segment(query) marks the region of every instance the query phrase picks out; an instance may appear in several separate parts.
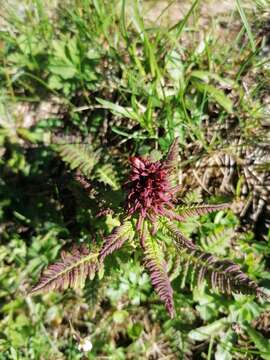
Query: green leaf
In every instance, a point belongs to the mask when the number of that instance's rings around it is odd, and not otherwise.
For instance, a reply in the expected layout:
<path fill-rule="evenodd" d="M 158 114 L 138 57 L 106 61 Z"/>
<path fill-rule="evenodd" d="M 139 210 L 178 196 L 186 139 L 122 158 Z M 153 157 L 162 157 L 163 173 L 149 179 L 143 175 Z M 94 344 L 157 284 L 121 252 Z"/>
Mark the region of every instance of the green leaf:
<path fill-rule="evenodd" d="M 190 75 L 192 78 L 196 78 L 201 80 L 205 82 L 209 82 L 212 79 L 217 81 L 222 85 L 231 87 L 236 85 L 236 84 L 233 80 L 229 79 L 225 79 L 221 77 L 217 74 L 209 71 L 199 70 L 193 70 Z"/>
<path fill-rule="evenodd" d="M 58 90 L 62 88 L 63 86 L 63 84 L 60 76 L 56 75 L 51 75 L 49 78 L 48 84 L 51 89 L 56 89 Z"/>
<path fill-rule="evenodd" d="M 222 107 L 229 113 L 231 113 L 233 108 L 233 104 L 232 102 L 225 94 L 222 90 L 218 89 L 212 85 L 206 84 L 202 82 L 196 81 L 193 80 L 192 82 L 195 87 L 201 92 L 205 92 L 211 97 Z"/>
<path fill-rule="evenodd" d="M 235 334 L 233 330 L 231 329 L 229 329 L 226 334 L 222 336 L 221 340 L 217 345 L 217 349 L 215 353 L 215 360 L 232 360 L 233 358 L 232 353 L 231 355 L 232 351 L 233 344 L 235 340 Z"/>
<path fill-rule="evenodd" d="M 68 40 L 67 44 L 67 48 L 69 57 L 73 64 L 78 65 L 80 64 L 80 59 L 79 52 L 77 44 L 77 40 L 74 38 L 72 38 Z"/>
<path fill-rule="evenodd" d="M 251 339 L 254 343 L 257 348 L 260 352 L 260 356 L 264 359 L 266 360 L 270 360 L 270 341 L 264 337 L 258 332 L 250 326 L 247 323 L 244 327 Z"/>
<path fill-rule="evenodd" d="M 97 169 L 97 175 L 100 181 L 108 185 L 114 190 L 115 190 L 119 189 L 119 185 L 116 172 L 115 171 L 111 164 L 105 164 Z"/>
<path fill-rule="evenodd" d="M 117 324 L 122 324 L 128 319 L 129 315 L 129 313 L 127 311 L 123 310 L 118 310 L 113 313 L 113 321 Z"/>
<path fill-rule="evenodd" d="M 62 145 L 57 145 L 56 148 L 60 154 L 60 155 L 65 162 L 69 164 L 70 168 L 73 170 L 78 168 L 85 176 L 89 176 L 94 166 L 97 161 L 96 155 L 91 146 L 86 144 L 64 144 Z"/>
<path fill-rule="evenodd" d="M 128 327 L 128 331 L 127 331 L 130 338 L 132 338 L 134 340 L 138 339 L 140 336 L 143 330 L 143 325 L 139 323 L 134 323 L 136 324 L 131 325 Z"/>
<path fill-rule="evenodd" d="M 53 74 L 61 76 L 62 78 L 66 80 L 69 79 L 74 78 L 77 72 L 77 70 L 71 63 L 69 66 L 69 64 L 54 62 L 49 65 L 49 69 Z"/>
<path fill-rule="evenodd" d="M 180 85 L 184 83 L 184 69 L 183 62 L 179 53 L 174 50 L 172 52 L 167 55 L 166 62 L 166 69 L 170 76 L 173 82 L 176 89 L 179 89 Z"/>
<path fill-rule="evenodd" d="M 104 108 L 109 110 L 114 114 L 117 116 L 125 117 L 134 120 L 139 121 L 138 116 L 134 111 L 132 108 L 126 108 L 118 104 L 113 103 L 102 99 L 100 98 L 96 98 L 96 99 L 103 107 Z"/>
<path fill-rule="evenodd" d="M 52 42 L 53 52 L 53 56 L 56 58 L 60 59 L 64 62 L 68 61 L 66 54 L 65 47 L 65 41 L 64 39 L 62 40 L 53 40 Z"/>
<path fill-rule="evenodd" d="M 227 319 L 226 318 L 222 318 L 208 325 L 200 327 L 196 329 L 189 332 L 188 337 L 193 340 L 196 341 L 203 341 L 207 340 L 211 337 L 219 335 L 219 333 L 225 329 L 228 323 Z"/>

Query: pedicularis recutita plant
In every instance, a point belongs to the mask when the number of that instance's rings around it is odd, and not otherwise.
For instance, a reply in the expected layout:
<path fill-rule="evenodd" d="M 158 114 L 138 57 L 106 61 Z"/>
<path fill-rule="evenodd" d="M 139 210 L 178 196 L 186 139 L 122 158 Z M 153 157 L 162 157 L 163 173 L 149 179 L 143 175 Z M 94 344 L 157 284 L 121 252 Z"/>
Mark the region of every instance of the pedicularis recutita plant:
<path fill-rule="evenodd" d="M 229 204 L 182 206 L 176 205 L 177 193 L 180 189 L 177 185 L 178 141 L 175 139 L 164 161 L 154 161 L 139 157 L 130 158 L 131 170 L 129 178 L 125 185 L 127 193 L 126 203 L 121 214 L 122 221 L 104 241 L 100 248 L 89 251 L 85 246 L 73 249 L 70 253 L 62 252 L 62 259 L 44 270 L 38 284 L 31 290 L 31 294 L 54 290 L 61 290 L 71 287 L 82 287 L 87 277 L 93 278 L 103 264 L 105 257 L 119 249 L 126 241 L 136 241 L 141 247 L 143 255 L 143 262 L 150 275 L 153 286 L 164 303 L 169 314 L 172 318 L 174 314 L 173 291 L 167 270 L 167 265 L 165 259 L 167 246 L 170 246 L 170 252 L 179 265 L 179 276 L 182 276 L 182 282 L 188 279 L 190 283 L 196 285 L 206 281 L 214 288 L 225 293 L 240 292 L 252 294 L 259 296 L 264 294 L 256 283 L 243 273 L 238 265 L 226 259 L 220 259 L 213 255 L 205 252 L 184 236 L 177 226 L 177 222 L 181 222 L 191 216 L 200 215 L 227 208 Z M 172 241 L 161 241 L 158 235 L 158 230 Z"/>

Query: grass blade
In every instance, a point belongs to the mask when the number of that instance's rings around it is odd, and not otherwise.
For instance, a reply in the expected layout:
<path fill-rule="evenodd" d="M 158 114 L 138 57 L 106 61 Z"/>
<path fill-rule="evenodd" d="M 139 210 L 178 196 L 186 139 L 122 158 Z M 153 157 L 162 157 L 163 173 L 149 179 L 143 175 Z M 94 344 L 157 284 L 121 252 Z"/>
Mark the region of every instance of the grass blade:
<path fill-rule="evenodd" d="M 246 16 L 243 8 L 241 4 L 240 0 L 236 0 L 236 3 L 238 11 L 242 20 L 243 24 L 245 28 L 251 45 L 252 52 L 254 52 L 256 51 L 256 47 L 254 39 L 252 34 L 251 29 Z"/>
<path fill-rule="evenodd" d="M 176 37 L 179 37 L 181 34 L 190 16 L 195 8 L 199 2 L 201 0 L 195 0 L 190 8 L 188 12 L 185 16 L 184 19 L 181 20 L 172 27 L 169 30 L 169 32 L 173 30 L 177 30 L 176 33 Z"/>

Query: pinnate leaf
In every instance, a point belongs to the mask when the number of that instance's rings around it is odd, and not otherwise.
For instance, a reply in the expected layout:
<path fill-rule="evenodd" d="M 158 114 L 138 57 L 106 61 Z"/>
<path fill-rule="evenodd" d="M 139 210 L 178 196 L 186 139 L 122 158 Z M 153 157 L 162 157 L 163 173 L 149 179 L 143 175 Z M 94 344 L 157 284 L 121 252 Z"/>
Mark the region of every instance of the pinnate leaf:
<path fill-rule="evenodd" d="M 104 243 L 102 248 L 101 249 L 99 255 L 99 260 L 102 262 L 105 258 L 108 255 L 119 249 L 128 239 L 132 239 L 134 235 L 133 227 L 131 223 L 132 222 L 126 221 L 124 223 L 119 226 L 116 227 L 111 234 L 104 239 Z"/>
<path fill-rule="evenodd" d="M 176 137 L 171 145 L 166 158 L 164 162 L 164 166 L 168 171 L 170 174 L 176 171 L 178 163 L 179 145 L 179 139 L 177 136 L 177 139 Z"/>
<path fill-rule="evenodd" d="M 156 240 L 152 238 L 149 232 L 146 236 L 144 242 L 145 250 L 144 254 L 145 266 L 149 272 L 152 284 L 160 298 L 165 304 L 167 310 L 171 317 L 175 316 L 174 315 L 173 290 L 170 283 L 170 280 L 167 273 L 167 265 L 165 261 L 161 250 Z"/>
<path fill-rule="evenodd" d="M 65 162 L 68 163 L 71 169 L 76 169 L 80 170 L 82 174 L 86 176 L 90 176 L 93 168 L 97 161 L 97 157 L 91 146 L 86 144 L 62 144 L 57 146 L 57 149 L 60 155 Z"/>
<path fill-rule="evenodd" d="M 38 284 L 31 289 L 30 294 L 36 294 L 54 290 L 63 290 L 69 288 L 79 288 L 83 286 L 87 277 L 92 278 L 95 274 L 98 268 L 97 257 L 97 253 L 90 253 L 84 246 L 79 248 L 74 248 L 71 253 L 63 252 L 61 254 L 61 259 L 55 263 L 48 266 L 43 272 L 39 280 Z"/>
<path fill-rule="evenodd" d="M 187 249 L 183 249 L 178 251 L 181 257 L 181 268 L 182 276 L 190 279 L 191 285 L 200 285 L 205 280 L 215 289 L 223 293 L 230 294 L 234 292 L 236 293 L 249 294 L 259 296 L 264 296 L 263 292 L 256 283 L 243 272 L 238 264 L 236 264 L 230 260 L 224 259 L 220 259 L 213 255 L 197 249 L 193 250 Z"/>
<path fill-rule="evenodd" d="M 177 211 L 179 220 L 185 220 L 190 217 L 195 216 L 199 216 L 207 214 L 213 212 L 222 210 L 230 207 L 230 204 L 225 203 L 223 204 L 204 204 L 200 205 L 182 206 L 178 207 L 178 211 Z"/>
<path fill-rule="evenodd" d="M 196 249 L 196 247 L 190 239 L 186 238 L 184 234 L 179 230 L 176 225 L 171 222 L 167 222 L 163 224 L 165 225 L 165 226 L 174 240 L 175 244 L 176 244 L 177 248 L 186 248 L 194 250 Z"/>

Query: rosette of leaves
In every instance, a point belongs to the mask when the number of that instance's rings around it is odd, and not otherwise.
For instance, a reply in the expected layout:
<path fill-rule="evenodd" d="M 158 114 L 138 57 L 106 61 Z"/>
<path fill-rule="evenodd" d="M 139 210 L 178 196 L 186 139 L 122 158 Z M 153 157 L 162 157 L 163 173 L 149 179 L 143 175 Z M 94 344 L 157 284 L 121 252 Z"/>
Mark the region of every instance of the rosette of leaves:
<path fill-rule="evenodd" d="M 238 265 L 227 259 L 221 259 L 205 251 L 196 245 L 181 232 L 177 224 L 194 215 L 201 215 L 228 208 L 228 204 L 209 205 L 205 204 L 182 207 L 176 204 L 177 196 L 179 189 L 177 185 L 178 147 L 178 140 L 175 138 L 165 159 L 158 161 L 153 161 L 149 158 L 135 157 L 130 157 L 131 171 L 125 186 L 127 193 L 126 202 L 123 206 L 120 225 L 114 228 L 111 234 L 104 239 L 102 246 L 98 249 L 77 248 L 70 253 L 62 253 L 62 259 L 44 270 L 37 285 L 31 290 L 32 294 L 53 290 L 61 290 L 71 287 L 82 287 L 87 277 L 93 278 L 95 274 L 103 265 L 105 258 L 123 246 L 126 242 L 138 239 L 137 246 L 142 248 L 144 266 L 149 274 L 153 286 L 163 302 L 170 316 L 173 317 L 174 313 L 173 291 L 169 277 L 167 265 L 165 260 L 166 254 L 166 242 L 161 243 L 156 233 L 160 229 L 173 241 L 177 262 L 180 268 L 179 273 L 184 281 L 187 277 L 193 285 L 197 285 L 205 281 L 214 288 L 224 293 L 246 293 L 260 296 L 264 294 L 256 283 L 243 272 Z"/>

